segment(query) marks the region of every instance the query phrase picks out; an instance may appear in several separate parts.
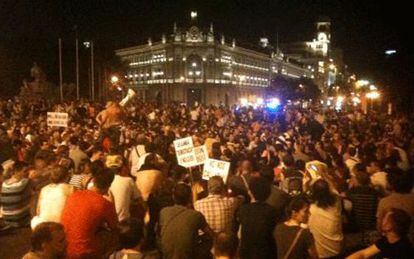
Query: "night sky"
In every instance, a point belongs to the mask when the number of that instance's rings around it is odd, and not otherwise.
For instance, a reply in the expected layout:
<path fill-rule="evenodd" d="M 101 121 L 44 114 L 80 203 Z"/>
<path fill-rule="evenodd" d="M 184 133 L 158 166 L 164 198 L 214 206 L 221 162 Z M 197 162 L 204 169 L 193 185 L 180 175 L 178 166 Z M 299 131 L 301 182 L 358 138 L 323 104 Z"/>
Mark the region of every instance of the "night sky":
<path fill-rule="evenodd" d="M 280 42 L 312 40 L 315 22 L 320 15 L 330 16 L 332 23 L 332 45 L 343 49 L 345 62 L 357 75 L 381 82 L 390 82 L 407 91 L 413 77 L 413 53 L 410 49 L 414 42 L 411 38 L 412 29 L 406 27 L 411 24 L 412 12 L 409 5 L 392 1 L 383 4 L 378 1 L 303 1 L 298 0 L 278 1 L 263 1 L 259 0 L 243 1 L 217 0 L 191 1 L 176 0 L 166 1 L 121 1 L 97 0 L 93 1 L 3 0 L 0 3 L 0 83 L 4 93 L 5 89 L 16 89 L 28 74 L 33 61 L 37 61 L 43 67 L 51 81 L 58 82 L 57 49 L 57 39 L 62 36 L 64 43 L 64 59 L 65 67 L 64 82 L 74 81 L 74 26 L 77 25 L 80 39 L 93 39 L 99 56 L 108 56 L 113 49 L 146 42 L 148 37 L 152 37 L 154 42 L 160 40 L 162 33 L 171 34 L 174 21 L 181 27 L 189 23 L 189 10 L 197 10 L 200 24 L 207 28 L 210 22 L 214 23 L 216 35 L 223 34 L 240 42 L 257 43 L 260 37 L 268 37 L 273 44 L 278 33 Z M 398 50 L 398 55 L 386 58 L 383 51 L 390 48 Z M 81 63 L 81 69 L 85 70 L 88 65 Z M 82 57 L 87 55 L 87 50 L 82 50 Z"/>

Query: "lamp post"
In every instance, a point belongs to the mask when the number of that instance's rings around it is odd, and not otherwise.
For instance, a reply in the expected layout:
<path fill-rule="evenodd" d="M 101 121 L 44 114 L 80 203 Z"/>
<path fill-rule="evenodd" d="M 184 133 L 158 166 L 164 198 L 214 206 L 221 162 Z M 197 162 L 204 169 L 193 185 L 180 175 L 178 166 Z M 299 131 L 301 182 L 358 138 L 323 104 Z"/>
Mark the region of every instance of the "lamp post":
<path fill-rule="evenodd" d="M 84 45 L 88 50 L 90 47 L 91 55 L 90 65 L 91 85 L 91 98 L 93 102 L 95 99 L 95 95 L 94 78 L 94 48 L 93 41 L 86 41 L 82 43 L 84 44 Z"/>

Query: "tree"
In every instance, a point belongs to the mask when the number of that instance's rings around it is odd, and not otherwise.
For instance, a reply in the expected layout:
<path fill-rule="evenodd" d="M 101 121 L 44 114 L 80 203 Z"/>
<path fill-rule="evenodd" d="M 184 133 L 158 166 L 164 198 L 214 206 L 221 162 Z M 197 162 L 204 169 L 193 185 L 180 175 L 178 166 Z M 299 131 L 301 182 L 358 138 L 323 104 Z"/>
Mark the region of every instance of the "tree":
<path fill-rule="evenodd" d="M 273 96 L 278 97 L 282 102 L 286 102 L 288 100 L 293 100 L 291 101 L 300 100 L 316 99 L 320 96 L 321 92 L 317 85 L 311 79 L 305 78 L 296 79 L 284 77 L 279 75 L 272 79 L 269 87 L 267 90 L 267 96 Z"/>

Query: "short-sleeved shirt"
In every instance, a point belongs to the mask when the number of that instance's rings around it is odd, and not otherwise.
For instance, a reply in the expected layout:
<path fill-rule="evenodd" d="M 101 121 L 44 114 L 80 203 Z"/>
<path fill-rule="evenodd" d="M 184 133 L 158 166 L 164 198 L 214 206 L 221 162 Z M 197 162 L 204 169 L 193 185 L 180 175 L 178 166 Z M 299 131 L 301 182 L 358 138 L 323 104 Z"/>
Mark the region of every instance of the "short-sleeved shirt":
<path fill-rule="evenodd" d="M 116 174 L 114 179 L 109 190 L 112 194 L 114 199 L 115 206 L 119 221 L 121 221 L 130 218 L 130 210 L 131 202 L 138 199 L 140 195 L 137 187 L 133 179 L 129 177 L 123 177 Z"/>
<path fill-rule="evenodd" d="M 385 214 L 389 209 L 394 208 L 403 210 L 409 214 L 413 219 L 414 215 L 414 193 L 392 193 L 392 194 L 384 198 L 382 198 L 379 202 L 377 212 L 377 219 L 380 220 L 384 217 Z"/>
<path fill-rule="evenodd" d="M 288 251 L 301 227 L 297 226 L 288 226 L 282 222 L 281 224 L 277 225 L 273 234 L 276 241 L 277 251 L 277 258 L 284 258 L 284 257 Z M 290 254 L 288 258 L 291 259 L 300 259 L 308 257 L 308 249 L 314 244 L 314 240 L 311 232 L 307 229 L 303 229 L 298 240 Z"/>
<path fill-rule="evenodd" d="M 200 212 L 178 205 L 167 207 L 161 210 L 159 223 L 161 230 L 161 246 L 164 259 L 165 258 L 178 258 L 183 259 L 190 258 L 194 258 L 194 247 L 195 249 L 198 234 L 198 230 L 203 229 L 208 225 L 204 217 Z"/>
<path fill-rule="evenodd" d="M 195 210 L 201 212 L 205 217 L 211 229 L 216 233 L 224 231 L 231 231 L 233 227 L 235 212 L 239 204 L 239 200 L 235 198 L 228 198 L 221 195 L 216 195 L 212 194 L 207 197 L 203 199 L 197 201 L 194 205 Z"/>
<path fill-rule="evenodd" d="M 354 187 L 348 190 L 346 195 L 352 203 L 352 215 L 355 222 L 357 226 L 360 230 L 375 230 L 376 224 L 376 214 L 378 202 L 378 192 L 371 187 L 367 186 L 357 186 L 359 187 Z"/>
<path fill-rule="evenodd" d="M 105 224 L 111 229 L 115 228 L 118 222 L 114 204 L 105 199 L 103 196 L 95 192 L 88 190 L 84 190 L 80 191 L 77 191 L 68 197 L 62 216 L 61 222 L 63 225 L 65 230 L 67 242 L 68 243 L 67 252 L 69 258 L 75 258 L 80 256 L 93 255 L 97 252 L 99 241 L 96 234 Z"/>
<path fill-rule="evenodd" d="M 375 244 L 375 245 L 381 252 L 381 258 L 397 259 L 405 259 L 414 258 L 413 248 L 410 242 L 407 238 L 403 238 L 394 243 L 389 243 L 387 239 L 384 237 L 380 238 Z"/>
<path fill-rule="evenodd" d="M 275 227 L 277 220 L 277 212 L 275 208 L 263 202 L 257 202 L 241 206 L 237 214 L 237 218 L 241 225 L 241 231 L 240 254 L 241 258 L 274 258 L 275 250 L 276 248 L 272 233 Z"/>

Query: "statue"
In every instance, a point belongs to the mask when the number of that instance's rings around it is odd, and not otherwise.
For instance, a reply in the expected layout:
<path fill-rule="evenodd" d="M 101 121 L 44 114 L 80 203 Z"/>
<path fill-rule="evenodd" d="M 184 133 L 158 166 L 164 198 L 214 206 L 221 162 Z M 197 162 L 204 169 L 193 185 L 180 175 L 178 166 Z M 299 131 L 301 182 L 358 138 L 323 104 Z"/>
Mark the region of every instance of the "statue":
<path fill-rule="evenodd" d="M 47 94 L 51 87 L 51 83 L 46 80 L 46 76 L 42 69 L 38 66 L 36 62 L 34 62 L 32 67 L 30 70 L 30 74 L 33 79 L 33 81 L 29 82 L 25 79 L 23 80 L 23 84 L 20 90 L 20 96 L 24 99 L 36 99 L 44 97 L 46 97 L 45 95 Z"/>

